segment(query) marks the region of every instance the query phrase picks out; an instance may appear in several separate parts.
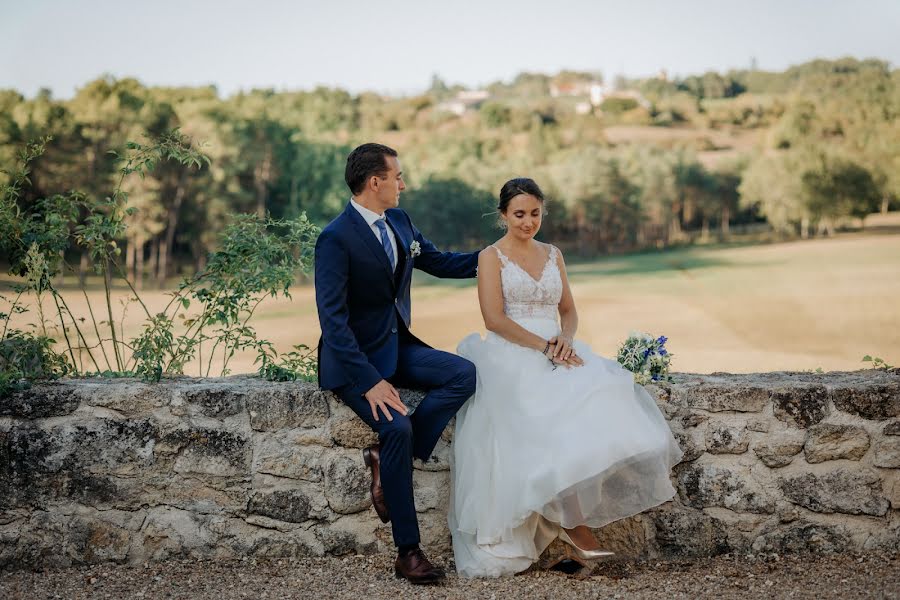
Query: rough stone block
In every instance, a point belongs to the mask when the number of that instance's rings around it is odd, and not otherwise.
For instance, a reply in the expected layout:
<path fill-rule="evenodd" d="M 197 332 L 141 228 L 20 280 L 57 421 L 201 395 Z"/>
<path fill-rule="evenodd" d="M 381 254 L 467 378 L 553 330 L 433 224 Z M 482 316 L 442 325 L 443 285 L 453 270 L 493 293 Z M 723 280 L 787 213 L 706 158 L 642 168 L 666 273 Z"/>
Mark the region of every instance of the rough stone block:
<path fill-rule="evenodd" d="M 869 448 L 870 442 L 868 433 L 861 427 L 849 425 L 819 423 L 809 429 L 804 448 L 806 460 L 810 463 L 818 463 L 837 459 L 860 460 Z"/>
<path fill-rule="evenodd" d="M 126 562 L 130 544 L 134 532 L 98 518 L 85 515 L 69 515 L 51 512 L 37 512 L 30 519 L 17 544 L 15 559 L 10 566 L 21 567 L 25 566 L 38 567 L 49 565 L 56 567 L 65 567 L 102 562 Z"/>
<path fill-rule="evenodd" d="M 871 420 L 883 420 L 893 417 L 900 416 L 900 382 L 895 381 L 886 383 L 870 384 L 858 384 L 851 387 L 836 387 L 833 391 L 834 406 L 839 410 Z"/>
<path fill-rule="evenodd" d="M 794 386 L 780 387 L 773 390 L 772 399 L 774 406 L 774 414 L 776 418 L 793 426 L 801 428 L 806 428 L 819 422 L 828 414 L 828 389 L 824 385 Z"/>
<path fill-rule="evenodd" d="M 745 428 L 733 427 L 720 423 L 710 423 L 706 431 L 706 451 L 712 454 L 741 454 L 747 451 L 749 443 L 749 434 Z"/>
<path fill-rule="evenodd" d="M 260 383 L 247 393 L 246 405 L 249 410 L 251 427 L 255 430 L 261 431 L 300 427 L 308 428 L 321 426 L 325 424 L 330 414 L 326 393 L 298 383 L 280 384 L 270 383 L 266 385 Z"/>
<path fill-rule="evenodd" d="M 679 507 L 673 503 L 669 503 L 650 511 L 645 516 L 653 525 L 655 543 L 659 553 L 665 557 L 679 558 L 684 557 L 713 556 L 728 552 L 729 547 L 724 523 L 700 510 Z"/>
<path fill-rule="evenodd" d="M 32 419 L 68 415 L 75 411 L 79 406 L 81 399 L 74 388 L 63 383 L 49 383 L 37 387 L 14 393 L 6 397 L 0 397 L 0 416 L 9 416 Z"/>
<path fill-rule="evenodd" d="M 216 544 L 217 556 L 230 559 L 260 558 L 271 559 L 290 559 L 324 555 L 324 550 L 314 531 L 301 528 L 295 528 L 289 531 L 281 531 L 277 529 L 256 526 L 238 519 L 229 519 L 209 526 L 217 535 Z M 192 548 L 188 555 L 202 556 L 205 552 Z"/>
<path fill-rule="evenodd" d="M 302 491 L 295 489 L 283 489 L 279 490 L 257 491 L 251 496 L 248 508 L 248 513 L 262 515 L 276 520 L 294 523 L 300 523 L 308 519 L 310 515 L 310 500 Z"/>
<path fill-rule="evenodd" d="M 185 402 L 195 406 L 200 414 L 219 419 L 236 415 L 246 410 L 246 394 L 232 385 L 225 383 L 191 386 L 181 393 L 181 399 Z"/>
<path fill-rule="evenodd" d="M 690 432 L 678 431 L 673 431 L 673 435 L 683 453 L 681 462 L 689 462 L 695 460 L 704 454 L 706 450 L 704 441 L 701 438 L 698 442 L 698 436 Z"/>
<path fill-rule="evenodd" d="M 596 538 L 603 549 L 615 552 L 615 556 L 621 559 L 629 558 L 634 559 L 648 556 L 650 547 L 645 526 L 646 516 L 638 515 L 611 523 L 601 528 L 593 530 Z"/>
<path fill-rule="evenodd" d="M 414 459 L 414 468 L 427 471 L 449 471 L 452 451 L 452 445 L 442 437 L 439 438 L 431 455 L 425 462 L 418 459 Z"/>
<path fill-rule="evenodd" d="M 345 454 L 334 454 L 327 466 L 325 473 L 325 495 L 331 509 L 336 513 L 345 514 L 355 513 L 366 509 L 371 505 L 370 488 L 371 476 L 364 464 L 361 455 L 357 460 Z"/>
<path fill-rule="evenodd" d="M 810 473 L 780 479 L 779 487 L 787 500 L 815 512 L 881 516 L 886 515 L 889 505 L 888 501 L 882 494 L 882 482 L 879 474 L 871 469 L 864 468 L 858 470 L 838 469 L 822 475 Z"/>
<path fill-rule="evenodd" d="M 414 484 L 413 488 L 415 504 L 417 511 L 424 511 L 434 509 L 442 509 L 445 513 L 449 506 L 450 488 L 450 480 L 444 472 L 436 472 L 415 470 L 414 475 Z"/>
<path fill-rule="evenodd" d="M 755 538 L 751 548 L 756 552 L 776 553 L 781 554 L 790 553 L 813 552 L 820 554 L 835 553 L 845 551 L 851 547 L 852 541 L 850 534 L 844 527 L 812 523 L 799 521 L 787 527 L 780 528 Z"/>
<path fill-rule="evenodd" d="M 683 463 L 675 469 L 679 497 L 683 504 L 695 508 L 720 507 L 742 512 L 769 514 L 775 511 L 775 501 L 761 485 L 748 477 L 727 468 L 711 465 L 700 464 L 696 463 Z"/>
<path fill-rule="evenodd" d="M 768 433 L 770 430 L 770 424 L 768 420 L 764 419 L 756 419 L 747 422 L 747 429 L 751 431 L 764 433 Z"/>
<path fill-rule="evenodd" d="M 786 432 L 768 437 L 762 442 L 754 446 L 753 450 L 757 457 L 767 466 L 771 468 L 778 468 L 783 467 L 791 463 L 796 455 L 801 452 L 803 448 L 805 437 L 802 432 Z"/>
<path fill-rule="evenodd" d="M 298 443 L 298 437 L 303 430 L 290 430 L 285 432 L 256 434 L 253 438 L 254 457 L 253 462 L 255 472 L 290 478 L 317 482 L 322 480 L 324 476 L 324 465 L 329 454 L 329 448 L 321 446 Z"/>
<path fill-rule="evenodd" d="M 365 448 L 378 442 L 377 434 L 348 407 L 339 400 L 335 399 L 331 402 L 330 434 L 336 444 L 350 448 Z"/>
<path fill-rule="evenodd" d="M 643 386 L 653 399 L 666 420 L 670 420 L 679 414 L 683 402 L 673 397 L 671 386 L 666 383 L 660 383 L 658 384 L 650 384 Z"/>
<path fill-rule="evenodd" d="M 900 438 L 887 438 L 879 441 L 875 444 L 873 463 L 875 467 L 890 468 L 896 469 L 900 467 Z"/>
<path fill-rule="evenodd" d="M 161 383 L 155 384 L 146 383 L 136 379 L 98 379 L 78 380 L 78 385 L 73 387 L 77 395 L 84 404 L 90 406 L 108 408 L 129 417 L 145 417 L 156 409 L 170 405 L 173 395 L 169 380 L 165 380 Z"/>
<path fill-rule="evenodd" d="M 712 412 L 734 411 L 743 412 L 760 412 L 765 407 L 769 400 L 769 390 L 763 387 L 742 384 L 724 385 L 702 383 L 676 386 L 673 390 L 673 396 L 689 407 L 706 410 Z"/>
<path fill-rule="evenodd" d="M 682 428 L 693 428 L 709 420 L 709 416 L 698 413 L 689 412 L 681 416 L 680 421 Z"/>
<path fill-rule="evenodd" d="M 900 510 L 900 477 L 898 477 L 893 479 L 893 481 L 885 480 L 885 492 L 892 508 L 895 511 Z M 900 538 L 896 541 L 900 546 Z M 900 525 L 900 519 L 898 519 L 898 525 Z"/>
<path fill-rule="evenodd" d="M 245 435 L 224 429 L 200 428 L 174 430 L 166 436 L 167 443 L 180 446 L 181 449 L 174 463 L 173 470 L 177 473 L 195 473 L 226 477 L 238 475 L 249 475 L 251 464 L 251 449 Z"/>
<path fill-rule="evenodd" d="M 198 513 L 167 506 L 149 508 L 146 520 L 141 530 L 143 539 L 141 544 L 150 559 L 157 560 L 203 554 L 203 550 L 215 547 L 221 538 L 215 527 L 216 522 L 224 523 L 228 520 L 224 517 Z"/>
<path fill-rule="evenodd" d="M 44 429 L 29 424 L 0 434 L 0 506 L 43 506 L 46 502 L 56 500 L 71 500 L 90 504 L 124 506 L 127 497 L 134 497 L 139 501 L 142 479 L 153 472 L 154 427 L 147 421 L 118 421 L 99 419 L 85 421 L 74 419 L 55 423 Z"/>
<path fill-rule="evenodd" d="M 315 532 L 316 537 L 321 543 L 326 554 L 337 556 L 349 554 L 370 554 L 378 551 L 378 541 L 375 535 L 375 531 L 380 523 L 373 514 L 365 513 L 359 513 L 342 517 L 326 528 L 317 528 Z"/>

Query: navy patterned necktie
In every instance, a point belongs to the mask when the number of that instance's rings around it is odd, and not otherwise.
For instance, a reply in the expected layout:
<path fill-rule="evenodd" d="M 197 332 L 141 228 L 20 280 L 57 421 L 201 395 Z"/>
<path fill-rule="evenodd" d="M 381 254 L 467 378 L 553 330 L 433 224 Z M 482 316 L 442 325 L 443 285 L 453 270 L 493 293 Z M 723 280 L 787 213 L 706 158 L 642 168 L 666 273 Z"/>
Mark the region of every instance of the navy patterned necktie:
<path fill-rule="evenodd" d="M 396 261 L 387 231 L 387 227 L 384 219 L 379 219 L 375 221 L 375 226 L 379 229 L 380 233 L 381 242 L 391 265 L 393 271 L 396 267 Z"/>

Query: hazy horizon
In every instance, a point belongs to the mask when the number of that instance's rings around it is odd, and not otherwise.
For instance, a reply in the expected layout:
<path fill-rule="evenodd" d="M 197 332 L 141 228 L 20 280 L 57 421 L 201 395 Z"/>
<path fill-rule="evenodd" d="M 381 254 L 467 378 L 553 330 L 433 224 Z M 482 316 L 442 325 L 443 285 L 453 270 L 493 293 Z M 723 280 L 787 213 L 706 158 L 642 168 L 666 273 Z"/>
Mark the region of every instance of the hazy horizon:
<path fill-rule="evenodd" d="M 814 59 L 871 58 L 900 65 L 900 3 L 880 0 L 861 3 L 822 4 L 809 0 L 786 3 L 765 0 L 749 5 L 732 1 L 685 0 L 677 5 L 657 0 L 638 1 L 625 6 L 607 1 L 565 0 L 554 4 L 550 13 L 545 3 L 534 0 L 480 2 L 460 0 L 450 10 L 411 0 L 383 0 L 378 3 L 344 0 L 321 4 L 267 0 L 252 6 L 234 0 L 185 2 L 166 0 L 127 8 L 108 0 L 68 3 L 61 0 L 37 0 L 2 7 L 0 25 L 0 88 L 11 88 L 31 98 L 43 87 L 59 98 L 70 98 L 79 87 L 101 76 L 133 77 L 149 86 L 215 86 L 221 97 L 252 89 L 307 90 L 321 86 L 402 96 L 426 90 L 434 74 L 450 85 L 478 87 L 526 72 L 552 74 L 565 70 L 599 72 L 609 81 L 622 74 L 629 78 L 654 76 L 664 69 L 671 78 L 750 68 L 753 60 L 761 71 L 779 71 Z"/>

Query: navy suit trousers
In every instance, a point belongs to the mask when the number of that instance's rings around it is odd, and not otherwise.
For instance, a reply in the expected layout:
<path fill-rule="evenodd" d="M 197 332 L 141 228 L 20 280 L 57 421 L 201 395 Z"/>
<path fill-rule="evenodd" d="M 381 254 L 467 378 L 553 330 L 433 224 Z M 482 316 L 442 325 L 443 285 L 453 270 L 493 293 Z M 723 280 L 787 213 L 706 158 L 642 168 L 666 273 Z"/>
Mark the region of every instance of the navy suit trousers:
<path fill-rule="evenodd" d="M 386 504 L 390 514 L 394 541 L 397 546 L 419 544 L 420 537 L 413 495 L 413 458 L 428 460 L 441 434 L 452 417 L 474 393 L 476 381 L 474 364 L 464 358 L 423 345 L 401 331 L 397 372 L 388 380 L 396 387 L 427 390 L 426 396 L 411 416 L 405 416 L 389 408 L 394 420 L 389 421 L 380 410 L 378 422 L 373 417 L 370 405 L 363 395 L 367 390 L 360 390 L 345 386 L 332 391 L 378 434 L 380 445 L 380 473 Z"/>

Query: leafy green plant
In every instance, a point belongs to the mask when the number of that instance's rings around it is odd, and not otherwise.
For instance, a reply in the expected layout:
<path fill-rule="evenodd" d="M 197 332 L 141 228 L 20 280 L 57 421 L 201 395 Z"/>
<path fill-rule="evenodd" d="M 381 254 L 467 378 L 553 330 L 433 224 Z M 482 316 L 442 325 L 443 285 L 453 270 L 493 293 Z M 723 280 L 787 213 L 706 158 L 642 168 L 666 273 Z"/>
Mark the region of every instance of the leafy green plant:
<path fill-rule="evenodd" d="M 207 267 L 193 278 L 183 282 L 163 311 L 149 320 L 141 335 L 133 340 L 135 370 L 145 378 L 157 381 L 163 373 L 183 373 L 184 365 L 197 358 L 200 364 L 200 376 L 210 376 L 214 362 L 221 365 L 221 376 L 229 374 L 228 364 L 238 350 L 255 349 L 268 369 L 273 364 L 274 350 L 268 342 L 259 339 L 249 320 L 263 300 L 281 295 L 290 298 L 289 288 L 298 270 L 310 268 L 313 244 L 320 230 L 302 214 L 294 219 L 280 220 L 249 215 L 236 215 L 221 236 L 221 248 L 210 255 Z M 187 330 L 180 336 L 174 336 L 173 329 L 180 319 Z M 188 310 L 194 305 L 199 306 L 199 314 L 189 315 Z M 286 365 L 299 365 L 288 357 Z"/>
<path fill-rule="evenodd" d="M 888 364 L 882 359 L 878 357 L 873 357 L 869 355 L 863 356 L 862 362 L 872 362 L 872 368 L 876 369 L 889 370 L 895 368 L 893 365 Z"/>
<path fill-rule="evenodd" d="M 33 381 L 56 379 L 69 373 L 71 369 L 65 355 L 53 351 L 54 339 L 13 329 L 4 331 L 0 344 L 0 398 L 13 392 L 28 388 Z"/>
<path fill-rule="evenodd" d="M 137 209 L 128 206 L 128 195 L 123 186 L 127 177 L 134 175 L 142 177 L 162 161 L 175 161 L 186 167 L 199 167 L 208 162 L 207 158 L 194 147 L 192 141 L 177 130 L 164 133 L 147 144 L 128 142 L 116 186 L 109 197 L 93 202 L 86 195 L 76 191 L 26 203 L 22 201 L 33 161 L 42 155 L 52 138 L 46 137 L 29 144 L 18 154 L 19 166 L 0 190 L 0 250 L 9 257 L 11 274 L 26 278 L 26 291 L 36 294 L 42 336 L 47 337 L 42 298 L 43 293 L 51 294 L 72 365 L 82 364 L 75 358 L 86 355 L 97 371 L 124 371 L 127 346 L 121 338 L 121 328 L 116 328 L 111 295 L 113 276 L 118 273 L 134 292 L 133 287 L 116 261 L 121 252 L 119 241 L 125 233 L 126 218 Z M 72 248 L 84 249 L 89 253 L 95 272 L 103 276 L 106 316 L 98 320 L 91 303 L 87 303 L 96 344 L 90 346 L 81 325 L 85 320 L 74 317 L 64 298 L 53 285 L 53 278 L 66 266 L 73 270 L 64 260 L 65 251 Z M 135 297 L 150 318 L 150 314 L 135 291 Z M 112 358 L 107 353 L 106 342 L 111 342 Z M 99 348 L 102 360 L 93 351 Z"/>
<path fill-rule="evenodd" d="M 6 341 L 10 317 L 26 312 L 25 296 L 35 294 L 40 336 L 14 331 L 17 351 L 10 350 L 3 376 L 7 382 L 45 378 L 69 372 L 87 373 L 82 360 L 85 354 L 95 370 L 89 372 L 107 376 L 133 375 L 156 382 L 165 374 L 182 374 L 186 364 L 197 358 L 200 376 L 209 376 L 217 360 L 223 376 L 229 373 L 229 362 L 239 350 L 256 350 L 261 375 L 277 381 L 315 377 L 315 358 L 301 347 L 279 356 L 270 342 L 259 339 L 249 320 L 263 300 L 281 295 L 290 298 L 289 289 L 298 271 L 311 268 L 313 244 L 320 230 L 302 213 L 292 220 L 241 214 L 234 216 L 219 238 L 219 249 L 211 254 L 204 269 L 180 284 L 163 311 L 152 315 L 118 261 L 129 218 L 134 212 L 123 185 L 128 176 L 143 177 L 162 161 L 173 161 L 185 167 L 201 167 L 209 161 L 177 129 L 162 135 L 145 145 L 129 141 L 114 191 L 102 201 L 92 201 L 77 191 L 27 203 L 21 201 L 28 180 L 30 162 L 42 155 L 49 137 L 27 146 L 19 155 L 21 166 L 0 189 L 0 247 L 10 258 L 10 273 L 24 278 L 24 284 L 16 288 L 17 294 L 8 307 L 0 316 L 4 324 L 1 339 Z M 96 315 L 83 286 L 80 291 L 84 294 L 96 343 L 89 345 L 83 326 L 87 319 L 75 317 L 60 292 L 53 286 L 53 279 L 65 266 L 65 251 L 76 247 L 87 251 L 97 274 L 102 275 L 106 315 Z M 141 306 L 147 318 L 141 334 L 127 342 L 122 337 L 125 312 L 132 301 Z M 124 304 L 117 327 L 111 293 L 114 276 L 125 282 L 133 294 Z M 58 328 L 65 338 L 68 358 L 61 363 L 48 332 Z M 59 323 L 48 323 L 42 300 L 46 294 L 52 297 Z M 45 369 L 35 367 L 39 354 Z M 22 359 L 24 364 L 16 366 L 13 361 Z"/>
<path fill-rule="evenodd" d="M 25 284 L 13 286 L 16 294 L 7 312 L 0 312 L 0 319 L 4 323 L 0 335 L 0 399 L 13 392 L 28 388 L 34 381 L 55 379 L 69 373 L 72 367 L 64 354 L 57 353 L 53 348 L 56 341 L 48 336 L 48 325 L 43 309 L 42 296 L 48 285 L 48 265 L 39 251 L 36 243 L 32 243 L 23 260 L 25 271 Z M 11 316 L 28 312 L 28 308 L 22 302 L 22 296 L 32 290 L 37 298 L 38 323 L 33 325 L 42 332 L 38 335 L 9 327 Z M 0 300 L 9 301 L 6 297 L 0 296 Z"/>
<path fill-rule="evenodd" d="M 126 226 L 126 217 L 134 214 L 135 208 L 127 206 L 128 194 L 123 187 L 126 177 L 135 174 L 142 178 L 162 161 L 174 161 L 184 166 L 200 168 L 210 160 L 195 148 L 190 140 L 176 129 L 165 133 L 145 146 L 135 142 L 127 142 L 126 147 L 127 152 L 123 165 L 119 170 L 118 182 L 111 195 L 101 202 L 87 205 L 89 213 L 83 223 L 75 227 L 75 239 L 78 244 L 88 249 L 96 272 L 103 275 L 107 315 L 106 323 L 110 332 L 116 368 L 119 372 L 125 368 L 124 349 L 114 323 L 111 299 L 111 283 L 113 272 L 117 271 L 132 289 L 139 301 L 139 297 L 116 261 L 121 252 L 118 242 L 124 235 Z M 145 305 L 141 301 L 148 318 L 153 319 Z M 99 328 L 95 321 L 95 327 L 99 336 Z"/>
<path fill-rule="evenodd" d="M 259 353 L 255 363 L 261 363 L 257 374 L 266 379 L 272 381 L 294 381 L 298 380 L 311 382 L 316 381 L 317 373 L 317 359 L 315 355 L 315 349 L 311 349 L 305 345 L 295 345 L 293 350 L 283 354 L 279 357 L 273 346 L 267 342 L 261 342 L 258 346 Z"/>
<path fill-rule="evenodd" d="M 149 381 L 159 381 L 163 374 L 165 366 L 165 357 L 171 351 L 175 338 L 173 331 L 173 322 L 164 314 L 160 313 L 150 318 L 145 326 L 144 332 L 132 341 L 133 352 L 132 359 L 134 363 L 134 372 L 136 376 Z"/>

